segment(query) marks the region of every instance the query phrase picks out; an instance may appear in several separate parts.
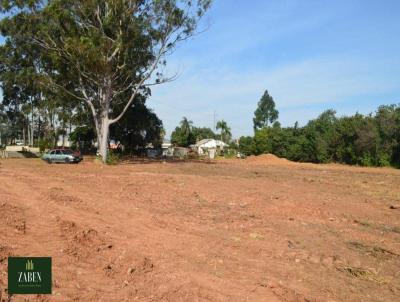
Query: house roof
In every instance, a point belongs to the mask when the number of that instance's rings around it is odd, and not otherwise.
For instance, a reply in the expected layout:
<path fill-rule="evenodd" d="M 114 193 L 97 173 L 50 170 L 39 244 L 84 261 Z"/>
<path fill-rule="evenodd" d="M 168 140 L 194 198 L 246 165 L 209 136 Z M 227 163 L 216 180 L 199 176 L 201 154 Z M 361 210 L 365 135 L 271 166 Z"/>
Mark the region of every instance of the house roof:
<path fill-rule="evenodd" d="M 208 142 L 213 140 L 215 139 L 203 139 L 201 140 L 197 142 L 196 142 L 195 146 L 200 146 L 207 143 Z"/>
<path fill-rule="evenodd" d="M 194 145 L 197 147 L 203 147 L 210 148 L 214 148 L 219 146 L 219 147 L 223 146 L 222 147 L 228 146 L 227 144 L 219 140 L 211 139 L 204 139 L 199 141 Z"/>

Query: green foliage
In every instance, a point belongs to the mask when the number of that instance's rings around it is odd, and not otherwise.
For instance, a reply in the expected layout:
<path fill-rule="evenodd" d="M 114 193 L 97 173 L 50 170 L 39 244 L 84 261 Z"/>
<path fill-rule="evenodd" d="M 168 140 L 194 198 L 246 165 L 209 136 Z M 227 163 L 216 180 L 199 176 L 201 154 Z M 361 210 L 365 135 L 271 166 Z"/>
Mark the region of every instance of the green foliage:
<path fill-rule="evenodd" d="M 145 0 L 141 1 L 123 0 L 67 0 L 63 1 L 57 0 L 42 1 L 38 0 L 0 0 L 0 12 L 4 13 L 0 21 L 0 31 L 6 42 L 0 48 L 0 81 L 8 107 L 13 109 L 13 128 L 26 128 L 29 113 L 27 103 L 50 113 L 45 118 L 50 121 L 49 132 L 57 133 L 56 125 L 60 122 L 64 134 L 66 123 L 72 128 L 71 113 L 82 110 L 91 117 L 99 145 L 100 152 L 104 162 L 107 156 L 106 147 L 110 126 L 121 121 L 122 117 L 128 113 L 138 96 L 146 98 L 151 94 L 150 87 L 173 80 L 162 73 L 168 57 L 179 43 L 185 41 L 193 35 L 200 20 L 210 6 L 212 0 Z"/>
<path fill-rule="evenodd" d="M 239 152 L 248 156 L 254 153 L 253 149 L 254 151 L 253 141 L 253 137 L 249 136 L 243 136 L 239 138 Z"/>
<path fill-rule="evenodd" d="M 77 127 L 70 133 L 69 137 L 72 143 L 73 147 L 78 149 L 82 151 L 89 151 L 91 148 L 92 144 L 95 139 L 95 132 L 92 126 L 80 126 L 78 127 Z"/>
<path fill-rule="evenodd" d="M 258 106 L 254 114 L 253 122 L 255 131 L 264 127 L 267 127 L 269 123 L 272 123 L 278 119 L 279 113 L 275 108 L 275 103 L 273 99 L 269 94 L 267 90 L 266 90 L 258 103 Z"/>
<path fill-rule="evenodd" d="M 231 138 L 231 130 L 226 121 L 222 120 L 220 121 L 218 121 L 216 125 L 216 129 L 220 129 L 220 140 L 226 143 L 228 143 Z"/>
<path fill-rule="evenodd" d="M 210 128 L 206 127 L 192 127 L 192 134 L 195 140 L 195 142 L 203 139 L 207 139 L 209 138 L 214 139 L 216 138 L 216 134 Z"/>
<path fill-rule="evenodd" d="M 113 150 L 109 150 L 107 159 L 106 163 L 110 165 L 116 165 L 120 161 L 121 155 L 120 153 Z"/>
<path fill-rule="evenodd" d="M 151 144 L 156 148 L 161 147 L 163 136 L 163 126 L 162 122 L 154 112 L 148 108 L 146 106 L 144 102 L 137 101 L 134 106 L 130 107 L 125 115 L 115 124 L 111 125 L 110 132 L 110 138 L 121 142 L 121 144 L 125 146 L 127 152 L 134 153 L 146 147 L 146 145 Z"/>
<path fill-rule="evenodd" d="M 39 148 L 39 150 L 41 153 L 45 152 L 46 149 L 51 149 L 53 146 L 53 144 L 51 140 L 45 139 L 40 139 L 38 144 Z"/>
<path fill-rule="evenodd" d="M 180 123 L 180 126 L 175 128 L 171 135 L 171 142 L 176 145 L 179 146 L 183 147 L 187 147 L 192 144 L 194 144 L 196 140 L 195 139 L 193 131 L 193 122 L 189 120 L 185 117 L 184 116 Z"/>
<path fill-rule="evenodd" d="M 303 127 L 298 127 L 297 123 L 292 127 L 283 128 L 276 124 L 271 127 L 264 127 L 256 131 L 254 137 L 241 137 L 239 144 L 241 152 L 247 155 L 254 154 L 270 153 L 296 161 L 322 163 L 335 162 L 366 166 L 400 166 L 400 105 L 380 106 L 375 115 L 370 114 L 366 116 L 359 114 L 337 118 L 334 110 L 327 110 L 315 119 L 310 121 Z"/>
<path fill-rule="evenodd" d="M 219 135 L 217 136 L 210 128 L 206 127 L 194 127 L 193 122 L 184 117 L 180 123 L 180 126 L 177 126 L 171 134 L 171 141 L 174 145 L 183 147 L 187 147 L 203 139 L 216 139 Z M 228 130 L 230 136 L 230 129 L 229 127 L 224 131 Z M 227 127 L 226 123 L 225 124 Z"/>

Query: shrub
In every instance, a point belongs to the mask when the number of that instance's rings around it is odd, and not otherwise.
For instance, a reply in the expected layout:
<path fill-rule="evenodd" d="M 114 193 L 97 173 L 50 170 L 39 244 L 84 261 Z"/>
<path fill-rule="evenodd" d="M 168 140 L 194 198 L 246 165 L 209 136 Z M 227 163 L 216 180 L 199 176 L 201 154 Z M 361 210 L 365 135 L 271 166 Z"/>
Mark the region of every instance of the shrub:
<path fill-rule="evenodd" d="M 46 139 L 40 139 L 38 143 L 39 149 L 39 150 L 41 153 L 45 152 L 46 149 L 50 149 L 52 146 L 52 144 L 50 140 Z"/>
<path fill-rule="evenodd" d="M 110 165 L 115 165 L 120 161 L 120 157 L 121 157 L 120 153 L 113 150 L 109 150 L 106 163 Z"/>

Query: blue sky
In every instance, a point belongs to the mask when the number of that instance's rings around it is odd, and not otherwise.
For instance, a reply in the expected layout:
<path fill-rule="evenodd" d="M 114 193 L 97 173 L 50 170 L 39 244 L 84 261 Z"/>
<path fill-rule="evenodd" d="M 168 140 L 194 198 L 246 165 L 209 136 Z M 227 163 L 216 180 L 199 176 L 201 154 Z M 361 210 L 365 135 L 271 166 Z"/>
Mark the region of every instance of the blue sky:
<path fill-rule="evenodd" d="M 345 1 L 305 0 L 292 1 L 280 0 L 214 0 L 214 4 L 201 25 L 208 28 L 205 32 L 180 45 L 168 60 L 167 71 L 171 74 L 179 73 L 178 80 L 153 88 L 152 96 L 148 103 L 162 120 L 169 135 L 184 115 L 193 121 L 195 125 L 213 127 L 213 114 L 216 110 L 217 119 L 225 119 L 231 127 L 234 137 L 252 134 L 252 117 L 258 101 L 266 88 L 273 97 L 280 114 L 279 120 L 284 126 L 292 125 L 298 120 L 302 125 L 326 109 L 333 108 L 341 115 L 372 112 L 381 104 L 400 103 L 400 1 L 396 0 L 349 0 Z"/>
<path fill-rule="evenodd" d="M 179 78 L 174 82 L 154 88 L 149 104 L 163 121 L 168 133 L 178 124 L 182 116 L 186 116 L 198 126 L 213 126 L 213 112 L 216 111 L 217 119 L 225 119 L 231 127 L 234 137 L 252 134 L 252 117 L 258 101 L 266 88 L 273 97 L 280 114 L 279 120 L 284 126 L 293 125 L 296 120 L 303 124 L 326 109 L 333 108 L 341 115 L 372 112 L 381 104 L 400 103 L 400 1 L 350 1 L 329 1 L 317 0 L 287 1 L 283 0 L 269 1 L 216 0 L 203 23 L 208 25 L 208 30 L 180 46 L 169 59 L 167 70 L 172 74 L 179 71 Z"/>

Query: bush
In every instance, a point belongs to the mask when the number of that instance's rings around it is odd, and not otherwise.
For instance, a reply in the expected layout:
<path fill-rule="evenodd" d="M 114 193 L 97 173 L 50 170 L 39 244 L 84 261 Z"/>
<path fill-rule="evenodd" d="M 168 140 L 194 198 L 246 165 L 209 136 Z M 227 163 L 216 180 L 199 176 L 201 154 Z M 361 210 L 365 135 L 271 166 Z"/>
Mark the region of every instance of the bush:
<path fill-rule="evenodd" d="M 385 167 L 389 166 L 391 165 L 390 160 L 390 156 L 388 154 L 384 153 L 380 153 L 379 155 L 378 153 L 378 166 Z"/>
<path fill-rule="evenodd" d="M 40 139 L 38 143 L 39 149 L 39 150 L 41 153 L 45 152 L 46 149 L 48 149 L 52 148 L 52 144 L 50 140 L 46 139 Z"/>
<path fill-rule="evenodd" d="M 110 165 L 115 165 L 119 162 L 121 157 L 120 153 L 113 150 L 109 150 L 106 163 Z"/>

